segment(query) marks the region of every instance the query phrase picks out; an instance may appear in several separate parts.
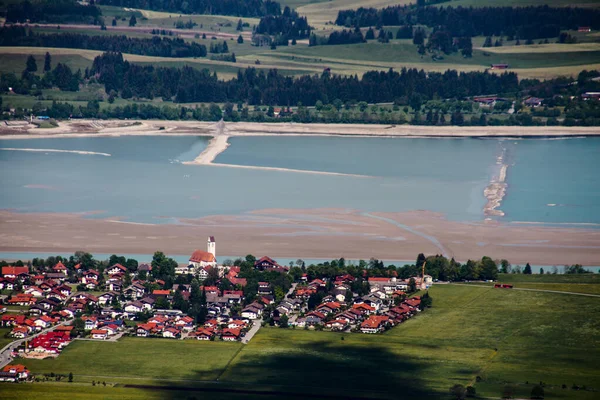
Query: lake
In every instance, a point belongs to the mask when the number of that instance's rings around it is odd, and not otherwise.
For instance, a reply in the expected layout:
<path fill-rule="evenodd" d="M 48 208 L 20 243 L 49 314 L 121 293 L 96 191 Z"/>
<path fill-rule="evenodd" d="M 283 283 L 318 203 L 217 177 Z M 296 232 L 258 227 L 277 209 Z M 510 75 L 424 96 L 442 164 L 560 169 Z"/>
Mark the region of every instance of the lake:
<path fill-rule="evenodd" d="M 498 172 L 497 158 L 504 148 L 506 153 L 508 192 L 500 208 L 507 214 L 500 220 L 526 222 L 600 224 L 600 138 L 581 138 L 558 140 L 446 139 L 270 136 L 230 138 L 231 146 L 215 159 L 218 163 L 358 174 L 369 177 L 339 176 L 180 164 L 194 159 L 208 145 L 207 137 L 131 137 L 89 137 L 13 140 L 0 140 L 0 181 L 3 185 L 0 208 L 24 212 L 95 212 L 90 218 L 121 218 L 134 222 L 154 223 L 177 222 L 177 218 L 192 218 L 218 214 L 228 215 L 269 208 L 310 208 L 333 207 L 385 212 L 419 210 L 430 210 L 443 213 L 451 220 L 474 221 L 483 219 L 484 189 Z M 82 151 L 103 154 L 88 154 L 2 150 L 10 148 Z"/>

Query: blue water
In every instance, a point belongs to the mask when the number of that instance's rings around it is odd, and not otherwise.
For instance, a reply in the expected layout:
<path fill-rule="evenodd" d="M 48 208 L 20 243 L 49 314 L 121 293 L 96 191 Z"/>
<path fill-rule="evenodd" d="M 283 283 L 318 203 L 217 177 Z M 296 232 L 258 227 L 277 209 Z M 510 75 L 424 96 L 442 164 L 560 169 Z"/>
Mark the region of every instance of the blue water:
<path fill-rule="evenodd" d="M 503 220 L 560 223 L 600 223 L 600 181 L 597 176 L 600 165 L 600 139 L 593 138 L 562 140 L 512 140 L 304 137 L 258 137 L 232 138 L 230 147 L 215 160 L 219 163 L 262 166 L 368 175 L 368 178 L 205 166 L 184 165 L 179 162 L 194 159 L 207 145 L 208 137 L 102 137 L 51 139 L 0 140 L 0 148 L 27 148 L 77 150 L 107 153 L 111 156 L 11 151 L 0 151 L 0 180 L 3 190 L 0 196 L 0 208 L 24 212 L 96 212 L 89 217 L 106 218 L 117 217 L 134 222 L 157 223 L 171 222 L 179 218 L 192 218 L 218 214 L 238 214 L 248 211 L 270 208 L 310 208 L 333 207 L 385 212 L 419 210 L 437 211 L 454 220 L 482 220 L 485 201 L 483 190 L 497 171 L 496 159 L 503 147 L 507 149 L 509 189 L 501 208 L 507 213 Z"/>
<path fill-rule="evenodd" d="M 506 141 L 510 164 L 507 175 L 508 189 L 500 209 L 506 212 L 505 219 L 511 221 L 534 221 L 552 223 L 600 223 L 600 138 L 580 139 Z"/>

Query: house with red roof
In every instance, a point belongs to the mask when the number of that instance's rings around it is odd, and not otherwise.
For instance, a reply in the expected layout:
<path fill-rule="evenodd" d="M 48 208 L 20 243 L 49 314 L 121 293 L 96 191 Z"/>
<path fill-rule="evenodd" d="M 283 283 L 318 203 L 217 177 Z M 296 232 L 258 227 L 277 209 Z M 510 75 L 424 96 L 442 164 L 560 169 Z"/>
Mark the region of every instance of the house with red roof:
<path fill-rule="evenodd" d="M 127 272 L 127 268 L 122 265 L 118 263 L 116 264 L 115 264 L 109 268 L 107 270 L 108 275 L 112 275 L 111 276 L 119 273 L 123 273 Z"/>
<path fill-rule="evenodd" d="M 313 325 L 320 324 L 325 320 L 326 316 L 326 315 L 320 312 L 316 311 L 312 311 L 312 312 L 307 313 L 305 317 L 305 321 L 306 325 Z"/>
<path fill-rule="evenodd" d="M 336 320 L 332 320 L 325 323 L 325 328 L 329 329 L 333 331 L 341 331 L 345 330 L 348 326 L 349 324 L 347 320 L 343 319 L 334 319 Z"/>
<path fill-rule="evenodd" d="M 372 314 L 376 311 L 375 307 L 373 307 L 365 303 L 360 303 L 352 305 L 352 309 L 357 311 L 364 315 L 367 314 Z"/>
<path fill-rule="evenodd" d="M 43 315 L 33 320 L 36 327 L 43 329 L 45 329 L 51 326 L 52 326 L 53 323 L 57 322 L 55 319 L 50 317 L 46 315 Z"/>
<path fill-rule="evenodd" d="M 92 330 L 91 331 L 91 335 L 92 339 L 96 339 L 105 340 L 108 338 L 108 330 L 104 329 L 94 329 Z"/>
<path fill-rule="evenodd" d="M 55 272 L 59 272 L 66 273 L 67 269 L 63 263 L 59 261 L 52 269 Z"/>
<path fill-rule="evenodd" d="M 245 287 L 247 284 L 247 280 L 246 278 L 242 278 L 232 277 L 227 279 L 235 286 Z"/>
<path fill-rule="evenodd" d="M 171 338 L 176 339 L 181 337 L 181 331 L 175 327 L 169 327 L 165 329 L 164 329 L 162 333 L 162 336 L 165 338 Z"/>
<path fill-rule="evenodd" d="M 30 294 L 34 296 L 35 297 L 43 297 L 45 293 L 44 292 L 43 290 L 36 286 L 29 286 L 28 288 L 24 290 L 25 294 Z"/>
<path fill-rule="evenodd" d="M 154 331 L 156 328 L 156 324 L 152 323 L 147 323 L 145 324 L 138 324 L 136 328 L 136 336 L 141 337 L 147 337 L 151 335 Z"/>
<path fill-rule="evenodd" d="M 11 336 L 18 339 L 22 339 L 28 336 L 30 332 L 29 328 L 25 326 L 15 326 L 11 331 Z"/>
<path fill-rule="evenodd" d="M 194 336 L 195 336 L 197 340 L 203 340 L 207 341 L 211 340 L 214 336 L 214 331 L 209 329 L 204 328 L 200 328 L 195 332 Z"/>
<path fill-rule="evenodd" d="M 239 329 L 233 329 L 227 328 L 222 330 L 221 336 L 222 340 L 227 341 L 236 341 L 240 339 L 241 337 L 241 330 Z"/>
<path fill-rule="evenodd" d="M 70 334 L 65 331 L 51 331 L 44 334 L 38 336 L 32 339 L 31 342 L 28 342 L 29 349 L 37 352 L 53 354 L 57 354 L 61 352 L 64 347 L 70 343 Z"/>
<path fill-rule="evenodd" d="M 316 307 L 316 311 L 318 311 L 326 315 L 339 311 L 341 307 L 340 303 L 336 302 L 327 302 Z"/>
<path fill-rule="evenodd" d="M 29 306 L 36 303 L 36 300 L 32 294 L 19 293 L 11 297 L 7 302 L 10 304 L 14 305 Z"/>
<path fill-rule="evenodd" d="M 283 266 L 279 264 L 273 259 L 267 256 L 264 256 L 254 262 L 254 268 L 263 271 L 271 271 L 286 272 L 290 269 L 286 266 Z"/>
<path fill-rule="evenodd" d="M 24 274 L 28 274 L 29 270 L 27 266 L 20 267 L 12 266 L 4 266 L 6 267 L 2 267 L 2 275 L 6 278 L 17 278 L 19 275 Z"/>
<path fill-rule="evenodd" d="M 371 315 L 366 320 L 362 322 L 360 330 L 364 333 L 378 333 L 384 330 L 386 326 L 388 326 L 390 322 L 389 316 L 379 316 Z"/>
<path fill-rule="evenodd" d="M 29 371 L 24 365 L 18 364 L 13 365 L 5 365 L 0 372 L 0 381 L 9 382 L 15 382 L 25 380 L 29 377 Z"/>

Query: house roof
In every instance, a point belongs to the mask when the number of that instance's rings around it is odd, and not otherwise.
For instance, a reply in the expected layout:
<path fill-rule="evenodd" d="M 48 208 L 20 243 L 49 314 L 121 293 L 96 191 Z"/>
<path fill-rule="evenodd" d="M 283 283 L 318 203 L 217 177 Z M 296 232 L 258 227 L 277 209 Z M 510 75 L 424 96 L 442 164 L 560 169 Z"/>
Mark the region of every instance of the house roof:
<path fill-rule="evenodd" d="M 193 262 L 216 262 L 216 258 L 213 254 L 206 251 L 200 250 L 195 250 L 188 261 Z"/>
<path fill-rule="evenodd" d="M 155 295 L 166 296 L 170 294 L 170 290 L 160 290 L 156 289 L 158 290 L 154 290 L 152 294 Z"/>
<path fill-rule="evenodd" d="M 2 275 L 19 275 L 25 273 L 26 275 L 29 271 L 27 266 L 20 267 L 10 266 L 4 266 L 6 267 L 2 267 Z"/>
<path fill-rule="evenodd" d="M 107 330 L 101 329 L 95 329 L 91 331 L 92 336 L 93 335 L 96 334 L 107 334 L 108 332 Z"/>
<path fill-rule="evenodd" d="M 389 321 L 389 317 L 385 316 L 370 316 L 369 318 L 364 321 L 361 325 L 361 328 L 373 328 L 375 329 L 385 322 Z"/>
<path fill-rule="evenodd" d="M 28 371 L 26 367 L 24 365 L 20 364 L 17 364 L 13 365 L 6 365 L 2 370 L 2 372 L 9 372 L 12 370 L 16 371 L 18 373 Z"/>
<path fill-rule="evenodd" d="M 222 330 L 222 336 L 232 336 L 239 337 L 241 332 L 241 330 L 240 329 L 232 328 L 227 328 Z"/>

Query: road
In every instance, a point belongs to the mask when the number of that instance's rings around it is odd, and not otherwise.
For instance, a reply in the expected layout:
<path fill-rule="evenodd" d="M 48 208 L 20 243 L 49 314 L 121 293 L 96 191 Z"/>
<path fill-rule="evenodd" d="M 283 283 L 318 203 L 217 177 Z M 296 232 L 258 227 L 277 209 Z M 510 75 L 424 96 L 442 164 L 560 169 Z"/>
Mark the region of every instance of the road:
<path fill-rule="evenodd" d="M 542 292 L 560 294 L 564 294 L 581 296 L 594 297 L 600 297 L 600 295 L 594 294 L 583 293 L 563 291 L 549 290 L 542 289 L 520 288 L 512 287 L 514 288 L 506 290 L 518 290 L 525 291 Z M 451 283 L 452 285 L 467 286 L 471 287 L 488 288 L 494 288 L 491 286 L 479 285 L 469 284 Z"/>
<path fill-rule="evenodd" d="M 261 327 L 262 319 L 261 320 L 260 318 L 253 321 L 253 324 L 251 328 L 242 339 L 242 344 L 247 344 L 253 337 L 258 331 Z"/>
<path fill-rule="evenodd" d="M 16 349 L 19 345 L 26 341 L 28 341 L 40 335 L 50 331 L 61 325 L 67 325 L 71 323 L 74 319 L 70 319 L 59 324 L 43 330 L 36 334 L 23 339 L 19 339 L 12 342 L 5 346 L 0 352 L 0 368 L 8 364 L 13 361 L 11 354 L 12 350 Z"/>

